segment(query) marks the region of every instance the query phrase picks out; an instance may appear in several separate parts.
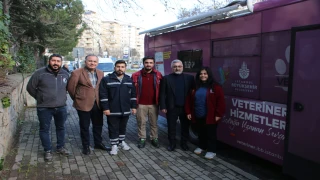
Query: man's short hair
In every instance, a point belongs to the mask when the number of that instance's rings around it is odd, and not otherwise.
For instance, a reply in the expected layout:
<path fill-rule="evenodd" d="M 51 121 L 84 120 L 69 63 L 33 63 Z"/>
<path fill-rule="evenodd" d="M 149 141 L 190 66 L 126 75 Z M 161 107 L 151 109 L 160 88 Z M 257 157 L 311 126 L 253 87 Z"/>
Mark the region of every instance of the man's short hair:
<path fill-rule="evenodd" d="M 85 57 L 85 61 L 86 61 L 88 57 L 93 56 L 94 56 L 99 60 L 98 56 L 97 56 L 93 54 L 89 54 Z"/>
<path fill-rule="evenodd" d="M 151 59 L 154 61 L 155 64 L 155 60 L 154 57 L 148 56 L 146 58 L 145 56 L 142 60 L 143 63 L 146 61 L 144 60 Z"/>
<path fill-rule="evenodd" d="M 62 62 L 62 56 L 59 54 L 53 54 L 49 57 L 49 61 L 54 57 L 59 57 L 61 60 Z"/>
<path fill-rule="evenodd" d="M 118 64 L 125 64 L 126 67 L 127 65 L 125 60 L 118 60 L 115 62 L 115 66 Z"/>

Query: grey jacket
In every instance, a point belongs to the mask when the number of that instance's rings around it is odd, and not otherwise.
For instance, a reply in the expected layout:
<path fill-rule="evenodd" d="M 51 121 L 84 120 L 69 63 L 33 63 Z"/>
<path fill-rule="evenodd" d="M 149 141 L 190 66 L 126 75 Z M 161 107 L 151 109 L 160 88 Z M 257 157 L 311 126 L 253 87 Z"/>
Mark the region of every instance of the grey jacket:
<path fill-rule="evenodd" d="M 37 100 L 37 107 L 49 107 L 49 108 L 66 106 L 67 94 L 67 89 L 66 91 L 67 83 L 69 78 L 69 74 L 65 71 L 64 70 L 60 70 L 56 75 L 48 68 L 50 67 L 45 67 L 38 69 L 32 76 L 27 85 L 27 90 L 31 96 Z"/>

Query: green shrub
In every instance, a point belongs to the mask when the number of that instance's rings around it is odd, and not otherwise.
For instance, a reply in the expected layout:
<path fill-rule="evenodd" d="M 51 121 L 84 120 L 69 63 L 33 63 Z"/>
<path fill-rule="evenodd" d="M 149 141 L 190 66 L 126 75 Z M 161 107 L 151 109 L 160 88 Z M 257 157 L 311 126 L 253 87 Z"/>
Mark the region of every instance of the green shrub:
<path fill-rule="evenodd" d="M 3 14 L 3 10 L 2 3 L 0 3 L 0 73 L 0 78 L 4 78 L 9 70 L 11 70 L 15 63 L 12 59 L 12 57 L 10 53 L 9 52 L 9 40 L 11 35 L 9 31 L 10 18 L 8 14 Z"/>
<path fill-rule="evenodd" d="M 11 102 L 9 97 L 5 97 L 1 99 L 3 105 L 3 109 L 4 108 L 10 107 Z"/>
<path fill-rule="evenodd" d="M 32 48 L 28 46 L 24 45 L 19 49 L 19 50 L 16 57 L 15 58 L 16 62 L 20 63 L 19 64 L 18 68 L 17 68 L 19 72 L 24 73 L 29 73 L 34 72 L 34 71 L 36 68 L 36 62 L 33 55 L 32 50 Z"/>

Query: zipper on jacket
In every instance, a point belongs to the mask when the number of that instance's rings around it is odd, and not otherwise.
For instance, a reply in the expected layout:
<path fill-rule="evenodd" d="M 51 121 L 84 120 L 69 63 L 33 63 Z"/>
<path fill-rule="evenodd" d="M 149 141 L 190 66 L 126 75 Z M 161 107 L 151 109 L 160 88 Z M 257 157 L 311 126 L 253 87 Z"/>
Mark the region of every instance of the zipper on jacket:
<path fill-rule="evenodd" d="M 55 86 L 56 90 L 56 108 L 58 103 L 57 102 L 58 97 L 57 99 L 58 95 L 58 87 L 57 89 L 58 84 L 57 79 L 57 75 L 55 78 L 56 84 L 56 88 Z"/>
<path fill-rule="evenodd" d="M 121 88 L 123 85 L 124 75 L 121 81 L 121 83 L 120 81 L 117 77 L 117 79 L 120 83 L 120 86 L 118 89 L 118 92 L 117 92 L 119 95 L 119 102 L 121 102 Z M 120 103 L 120 110 L 122 116 L 123 114 L 123 110 L 122 112 L 123 107 L 122 109 L 122 103 Z"/>

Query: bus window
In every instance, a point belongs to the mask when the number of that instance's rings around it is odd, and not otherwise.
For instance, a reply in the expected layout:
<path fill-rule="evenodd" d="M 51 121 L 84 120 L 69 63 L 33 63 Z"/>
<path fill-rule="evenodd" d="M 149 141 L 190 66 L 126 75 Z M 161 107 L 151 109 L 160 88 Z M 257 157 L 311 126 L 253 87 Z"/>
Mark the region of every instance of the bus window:
<path fill-rule="evenodd" d="M 182 61 L 184 67 L 184 71 L 187 72 L 197 72 L 202 66 L 202 58 L 203 60 L 202 54 L 202 50 L 196 49 L 198 50 L 188 50 L 178 51 L 178 59 Z"/>

